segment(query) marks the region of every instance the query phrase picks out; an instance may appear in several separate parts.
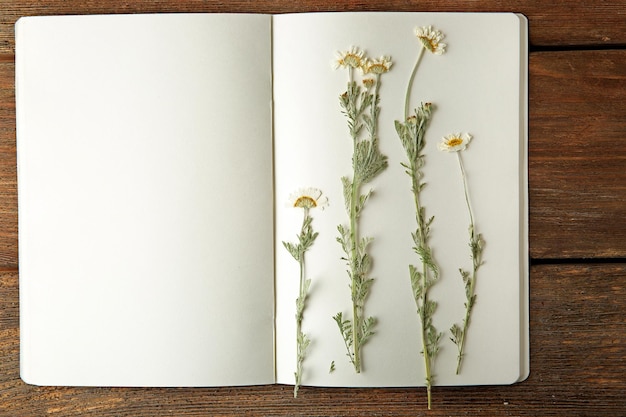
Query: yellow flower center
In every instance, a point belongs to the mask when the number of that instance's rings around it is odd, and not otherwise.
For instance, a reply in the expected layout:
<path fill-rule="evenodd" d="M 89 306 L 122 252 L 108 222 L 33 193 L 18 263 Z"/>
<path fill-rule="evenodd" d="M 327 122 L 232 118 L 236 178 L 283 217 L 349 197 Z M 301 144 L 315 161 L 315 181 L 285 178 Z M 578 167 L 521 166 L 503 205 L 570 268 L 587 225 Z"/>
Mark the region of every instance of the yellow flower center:
<path fill-rule="evenodd" d="M 419 37 L 419 38 L 425 48 L 432 52 L 433 52 L 437 49 L 438 43 L 433 40 L 426 37 L 424 36 Z"/>
<path fill-rule="evenodd" d="M 369 89 L 370 88 L 374 85 L 375 82 L 374 79 L 368 78 L 362 81 L 364 86 Z"/>
<path fill-rule="evenodd" d="M 362 61 L 360 57 L 355 54 L 349 53 L 345 55 L 345 57 L 341 60 L 341 64 L 354 68 L 358 68 L 362 65 Z"/>
<path fill-rule="evenodd" d="M 381 64 L 377 63 L 379 64 L 373 64 L 368 67 L 368 72 L 375 74 L 382 74 L 388 71 L 387 67 L 385 65 Z"/>
<path fill-rule="evenodd" d="M 462 144 L 463 143 L 463 139 L 455 137 L 456 138 L 452 138 L 447 141 L 447 145 L 450 147 L 454 147 Z"/>
<path fill-rule="evenodd" d="M 303 208 L 313 208 L 317 206 L 317 204 L 316 200 L 308 196 L 301 196 L 295 201 L 294 206 L 294 207 Z"/>

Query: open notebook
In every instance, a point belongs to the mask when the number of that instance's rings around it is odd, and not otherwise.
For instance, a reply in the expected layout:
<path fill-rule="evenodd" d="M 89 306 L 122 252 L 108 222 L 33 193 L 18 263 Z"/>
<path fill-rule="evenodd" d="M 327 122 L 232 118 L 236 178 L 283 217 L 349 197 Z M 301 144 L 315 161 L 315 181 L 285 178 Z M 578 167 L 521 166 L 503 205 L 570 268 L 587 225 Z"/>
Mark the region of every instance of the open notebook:
<path fill-rule="evenodd" d="M 434 320 L 443 335 L 436 363 L 436 385 L 510 384 L 528 375 L 527 132 L 527 68 L 526 19 L 514 14 L 377 13 L 316 13 L 293 15 L 197 14 L 39 17 L 21 18 L 16 26 L 16 90 L 19 205 L 21 376 L 28 383 L 43 385 L 132 386 L 212 386 L 293 383 L 296 358 L 295 301 L 298 294 L 298 265 L 280 242 L 295 240 L 303 213 L 285 205 L 290 193 L 303 186 L 318 187 L 330 201 L 327 210 L 312 212 L 318 237 L 307 256 L 307 274 L 312 283 L 302 326 L 312 341 L 304 364 L 302 384 L 324 386 L 419 386 L 425 383 L 418 321 L 407 266 L 419 262 L 412 249 L 415 214 L 408 178 L 401 164 L 406 158 L 393 124 L 402 117 L 407 83 L 420 46 L 413 28 L 431 25 L 445 33 L 446 54 L 423 56 L 412 90 L 412 106 L 432 101 L 437 107 L 427 132 L 424 202 L 434 219 L 431 243 L 440 263 L 441 277 L 430 293 L 439 304 Z M 363 372 L 355 374 L 332 316 L 351 307 L 349 283 L 336 226 L 347 222 L 340 177 L 351 174 L 351 144 L 338 99 L 347 86 L 346 71 L 332 69 L 335 52 L 356 45 L 372 56 L 390 55 L 393 66 L 380 85 L 380 151 L 388 157 L 389 167 L 369 185 L 374 191 L 360 220 L 362 231 L 375 239 L 371 246 L 373 284 L 365 310 L 378 318 L 376 333 L 363 348 Z M 436 150 L 440 137 L 456 131 L 468 131 L 474 138 L 464 157 L 476 222 L 486 242 L 462 373 L 455 376 L 456 352 L 447 329 L 463 317 L 464 290 L 457 268 L 468 268 L 467 217 L 456 157 Z"/>

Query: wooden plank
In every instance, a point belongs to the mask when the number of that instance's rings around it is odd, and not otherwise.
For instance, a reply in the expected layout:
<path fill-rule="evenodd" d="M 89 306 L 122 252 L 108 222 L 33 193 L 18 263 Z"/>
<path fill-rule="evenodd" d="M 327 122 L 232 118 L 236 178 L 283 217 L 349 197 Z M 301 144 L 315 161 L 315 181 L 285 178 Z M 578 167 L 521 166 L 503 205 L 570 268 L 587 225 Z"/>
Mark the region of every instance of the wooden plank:
<path fill-rule="evenodd" d="M 261 1 L 251 2 L 238 0 L 226 2 L 193 0 L 182 2 L 177 1 L 135 0 L 121 2 L 113 0 L 94 1 L 72 0 L 54 0 L 42 2 L 32 0 L 24 1 L 11 0 L 3 2 L 0 17 L 0 55 L 12 55 L 14 51 L 14 37 L 13 24 L 20 16 L 60 14 L 152 13 L 157 12 L 239 12 L 262 13 L 312 12 L 329 11 L 435 11 L 516 12 L 526 14 L 530 21 L 530 40 L 534 46 L 593 45 L 626 45 L 626 1 L 616 0 L 598 2 L 590 6 L 587 2 L 552 1 L 548 4 L 542 2 L 489 0 L 477 2 L 470 0 L 461 1 L 441 0 L 388 0 L 384 2 L 369 0 L 348 0 L 340 1 L 314 0 L 303 2 L 295 2 L 287 0 Z"/>
<path fill-rule="evenodd" d="M 178 388 L 166 389 L 114 388 L 37 387 L 24 384 L 19 378 L 18 359 L 18 305 L 17 272 L 0 272 L 0 411 L 1 415 L 117 416 L 151 417 L 176 415 L 180 417 L 242 415 L 302 416 L 319 415 L 364 416 L 421 416 L 512 416 L 616 416 L 626 410 L 626 361 L 626 322 L 622 319 L 626 306 L 626 264 L 598 265 L 545 265 L 533 267 L 531 271 L 531 376 L 524 382 L 510 386 L 434 388 L 434 409 L 428 413 L 425 409 L 425 393 L 423 389 L 331 389 L 303 387 L 297 400 L 293 399 L 291 386 L 231 387 L 198 389 Z"/>
<path fill-rule="evenodd" d="M 626 257 L 626 146 L 626 51 L 609 51 L 546 52 L 532 54 L 530 61 L 530 146 L 529 171 L 530 193 L 530 237 L 531 257 L 538 258 Z"/>
<path fill-rule="evenodd" d="M 0 268 L 17 268 L 17 259 L 18 255 L 17 244 L 17 187 L 15 133 L 15 107 L 14 84 L 14 62 L 0 62 Z"/>

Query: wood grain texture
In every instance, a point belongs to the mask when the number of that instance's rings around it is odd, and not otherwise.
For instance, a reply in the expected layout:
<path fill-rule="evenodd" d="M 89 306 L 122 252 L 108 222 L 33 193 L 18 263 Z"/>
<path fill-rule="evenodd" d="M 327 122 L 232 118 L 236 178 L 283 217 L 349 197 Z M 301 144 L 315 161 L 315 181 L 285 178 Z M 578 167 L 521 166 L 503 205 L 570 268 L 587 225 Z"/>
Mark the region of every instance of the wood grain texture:
<path fill-rule="evenodd" d="M 626 264 L 599 265 L 536 266 L 531 269 L 531 377 L 517 385 L 434 389 L 433 411 L 425 411 L 425 393 L 423 389 L 331 389 L 303 387 L 297 400 L 293 399 L 291 386 L 232 387 L 199 389 L 177 388 L 164 389 L 116 388 L 37 387 L 26 385 L 19 379 L 18 360 L 18 305 L 17 274 L 13 272 L 0 273 L 0 323 L 2 327 L 0 341 L 0 416 L 100 416 L 104 417 L 211 416 L 409 416 L 619 416 L 626 408 L 626 323 L 623 318 L 626 305 Z"/>
<path fill-rule="evenodd" d="M 0 62 L 0 269 L 7 268 L 16 269 L 18 256 L 17 245 L 17 187 L 15 133 L 15 106 L 14 83 L 14 62 Z"/>
<path fill-rule="evenodd" d="M 572 258 L 605 257 L 626 257 L 626 151 L 626 50 L 606 51 L 547 52 L 530 54 L 530 130 L 529 159 L 531 256 L 535 258 Z"/>
<path fill-rule="evenodd" d="M 622 0 L 601 1 L 590 3 L 581 1 L 553 0 L 548 3 L 529 0 L 521 1 L 483 0 L 446 1 L 434 0 L 344 0 L 340 1 L 312 0 L 297 2 L 286 0 L 273 0 L 253 1 L 245 0 L 217 1 L 190 0 L 186 1 L 132 0 L 122 2 L 115 0 L 96 1 L 92 0 L 6 1 L 2 3 L 0 17 L 0 55 L 10 55 L 14 54 L 13 24 L 20 16 L 60 14 L 152 13 L 161 12 L 227 12 L 282 13 L 337 11 L 417 11 L 478 12 L 516 12 L 525 14 L 530 19 L 530 40 L 532 45 L 540 46 L 587 45 L 626 45 L 626 2 Z"/>

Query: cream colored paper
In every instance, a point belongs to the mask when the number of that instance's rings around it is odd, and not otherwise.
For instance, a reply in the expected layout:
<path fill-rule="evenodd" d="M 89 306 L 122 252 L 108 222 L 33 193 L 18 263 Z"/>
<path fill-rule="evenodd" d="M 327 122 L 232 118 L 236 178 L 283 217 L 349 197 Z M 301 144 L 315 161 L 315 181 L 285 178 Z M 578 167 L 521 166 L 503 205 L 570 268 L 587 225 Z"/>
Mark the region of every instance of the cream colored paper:
<path fill-rule="evenodd" d="M 283 205 L 290 191 L 302 185 L 322 188 L 331 204 L 323 213 L 312 209 L 313 225 L 320 235 L 307 256 L 307 277 L 312 280 L 309 302 L 304 313 L 303 330 L 312 340 L 304 365 L 303 384 L 338 386 L 390 386 L 423 385 L 424 375 L 418 319 L 409 281 L 408 264 L 419 264 L 410 234 L 415 231 L 415 215 L 409 179 L 400 163 L 407 160 L 394 128 L 394 120 L 403 118 L 407 83 L 421 45 L 414 35 L 414 27 L 431 25 L 445 33 L 448 49 L 442 56 L 424 53 L 413 88 L 410 105 L 417 107 L 421 101 L 436 105 L 427 135 L 424 200 L 427 216 L 435 216 L 430 240 L 441 269 L 441 279 L 431 290 L 431 298 L 440 303 L 433 322 L 444 334 L 434 372 L 436 385 L 511 384 L 527 374 L 527 327 L 524 323 L 527 275 L 526 223 L 525 176 L 525 50 L 522 37 L 523 19 L 514 14 L 344 13 L 274 16 L 274 68 L 276 204 L 277 376 L 280 383 L 292 383 L 295 363 L 295 299 L 297 295 L 298 266 L 279 242 L 294 239 L 302 213 Z M 381 152 L 389 157 L 389 167 L 371 185 L 374 191 L 361 216 L 361 235 L 375 238 L 370 251 L 374 264 L 371 274 L 375 279 L 364 313 L 378 318 L 377 332 L 362 349 L 363 373 L 355 374 L 332 316 L 341 311 L 351 318 L 349 280 L 338 242 L 337 224 L 347 224 L 340 176 L 351 176 L 352 145 L 337 97 L 346 90 L 347 70 L 332 70 L 331 63 L 337 50 L 346 50 L 352 45 L 363 48 L 371 58 L 389 54 L 394 62 L 390 72 L 383 75 L 380 93 L 381 114 L 379 128 Z M 485 237 L 484 266 L 479 269 L 476 302 L 466 344 L 466 354 L 461 375 L 455 375 L 457 351 L 448 329 L 464 317 L 464 288 L 457 268 L 471 269 L 467 230 L 469 222 L 456 155 L 439 152 L 436 146 L 442 136 L 463 130 L 475 136 L 464 156 L 477 229 Z M 335 361 L 336 371 L 329 373 L 330 361 Z"/>
<path fill-rule="evenodd" d="M 17 77 L 20 253 L 21 375 L 28 383 L 49 385 L 188 386 L 274 383 L 273 348 L 273 269 L 270 15 L 178 15 L 47 17 L 22 19 L 17 25 Z"/>
<path fill-rule="evenodd" d="M 406 159 L 392 122 L 403 117 L 405 87 L 419 48 L 413 27 L 431 24 L 445 33 L 448 50 L 444 56 L 423 55 L 410 104 L 431 100 L 437 106 L 429 129 L 424 200 L 428 215 L 436 215 L 431 240 L 442 269 L 442 279 L 431 291 L 439 305 L 434 324 L 445 333 L 436 367 L 436 385 L 505 384 L 522 379 L 528 374 L 526 144 L 526 50 L 523 18 L 511 14 L 332 13 L 269 16 L 255 15 L 137 15 L 28 18 L 18 22 L 16 67 L 20 240 L 21 373 L 24 380 L 39 385 L 188 386 L 293 383 L 298 266 L 280 241 L 295 241 L 302 219 L 302 211 L 284 207 L 289 193 L 302 186 L 321 187 L 332 204 L 325 212 L 311 211 L 319 238 L 307 256 L 308 275 L 313 282 L 302 328 L 312 339 L 304 365 L 303 385 L 339 386 L 408 386 L 424 384 L 418 322 L 409 282 L 408 263 L 418 264 L 410 234 L 416 227 L 408 177 L 399 163 Z M 371 246 L 375 280 L 365 313 L 379 317 L 377 333 L 363 349 L 364 373 L 355 376 L 332 315 L 350 310 L 348 280 L 335 226 L 347 222 L 339 177 L 350 174 L 351 144 L 337 98 L 346 88 L 347 72 L 330 68 L 336 50 L 360 45 L 373 57 L 390 54 L 394 63 L 381 88 L 380 141 L 390 167 L 373 182 L 374 193 L 362 216 L 362 232 L 376 239 Z M 448 327 L 463 318 L 463 288 L 457 269 L 470 267 L 466 211 L 456 156 L 435 150 L 441 135 L 466 130 L 475 137 L 464 156 L 477 226 L 486 243 L 462 375 L 455 377 L 456 347 L 449 340 Z M 327 373 L 333 360 L 337 371 Z"/>

